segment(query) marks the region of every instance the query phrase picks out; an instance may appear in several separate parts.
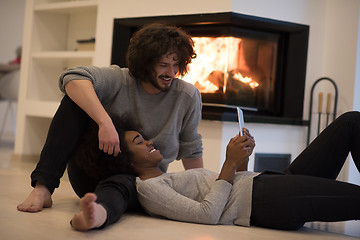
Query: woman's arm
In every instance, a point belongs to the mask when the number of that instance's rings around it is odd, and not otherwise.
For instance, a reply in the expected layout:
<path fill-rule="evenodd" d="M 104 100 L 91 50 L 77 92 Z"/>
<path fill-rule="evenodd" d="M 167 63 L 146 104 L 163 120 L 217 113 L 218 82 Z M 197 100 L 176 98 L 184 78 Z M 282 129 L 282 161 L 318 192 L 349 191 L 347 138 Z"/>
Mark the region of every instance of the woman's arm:
<path fill-rule="evenodd" d="M 227 148 L 226 159 L 218 179 L 213 185 L 202 201 L 199 202 L 182 195 L 180 190 L 175 191 L 172 184 L 160 178 L 149 179 L 144 181 L 140 180 L 137 181 L 137 188 L 139 201 L 147 212 L 153 215 L 157 215 L 180 221 L 192 222 L 208 224 L 217 224 L 222 214 L 229 197 L 232 187 L 232 182 L 236 171 L 238 167 L 247 164 L 248 158 L 252 151 L 255 145 L 253 139 L 249 137 L 249 134 L 244 134 L 244 136 L 236 136 L 230 140 Z M 188 191 L 199 192 L 195 182 L 186 186 Z M 190 172 L 190 174 L 195 174 Z"/>
<path fill-rule="evenodd" d="M 137 184 L 138 198 L 141 204 L 148 213 L 154 216 L 160 216 L 175 220 L 189 222 L 208 224 L 216 224 L 218 223 L 228 199 L 232 188 L 232 185 L 225 181 L 216 181 L 203 200 L 199 202 L 189 198 L 177 192 L 165 181 L 160 182 L 153 179 L 149 179 L 144 181 L 138 181 Z M 190 188 L 194 187 L 194 191 L 199 191 L 195 183 L 186 187 Z"/>
<path fill-rule="evenodd" d="M 69 97 L 80 107 L 98 124 L 99 128 L 99 149 L 100 149 L 109 154 L 114 154 L 115 156 L 120 152 L 119 143 L 119 137 L 110 117 L 102 105 L 98 97 L 97 96 L 92 83 L 88 80 L 74 80 L 69 82 L 65 86 L 65 90 Z"/>

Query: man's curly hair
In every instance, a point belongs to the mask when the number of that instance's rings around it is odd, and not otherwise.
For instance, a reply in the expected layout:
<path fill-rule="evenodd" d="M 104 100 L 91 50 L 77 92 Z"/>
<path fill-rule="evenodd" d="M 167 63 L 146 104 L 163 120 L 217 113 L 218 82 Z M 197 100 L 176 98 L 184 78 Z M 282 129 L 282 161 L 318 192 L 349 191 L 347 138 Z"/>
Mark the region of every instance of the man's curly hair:
<path fill-rule="evenodd" d="M 146 25 L 134 34 L 131 39 L 126 58 L 128 67 L 130 72 L 137 81 L 147 81 L 157 75 L 154 69 L 155 64 L 160 60 L 163 55 L 169 52 L 176 52 L 179 58 L 179 75 L 184 76 L 187 72 L 187 66 L 196 56 L 194 49 L 194 43 L 190 36 L 183 30 L 177 27 L 160 23 L 152 23 L 154 24 Z"/>
<path fill-rule="evenodd" d="M 120 118 L 112 116 L 112 120 L 119 136 L 121 153 L 120 153 L 115 157 L 106 153 L 99 149 L 98 131 L 99 129 L 97 124 L 92 119 L 89 124 L 89 125 L 80 142 L 73 157 L 73 159 L 79 168 L 83 170 L 91 177 L 97 180 L 102 180 L 117 174 L 136 174 L 131 164 L 133 155 L 129 150 L 124 138 L 125 138 L 125 131 L 136 131 L 134 126 L 128 118 Z"/>

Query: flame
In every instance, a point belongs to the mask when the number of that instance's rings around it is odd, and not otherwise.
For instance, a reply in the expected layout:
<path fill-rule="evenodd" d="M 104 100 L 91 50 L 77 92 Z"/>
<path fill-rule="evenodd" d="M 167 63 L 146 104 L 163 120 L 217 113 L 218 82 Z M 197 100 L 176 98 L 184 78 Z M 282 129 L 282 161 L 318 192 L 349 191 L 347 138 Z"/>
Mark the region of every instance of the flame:
<path fill-rule="evenodd" d="M 252 80 L 252 78 L 248 77 L 243 77 L 241 73 L 237 73 L 233 75 L 233 78 L 243 83 L 248 84 L 251 88 L 255 88 L 259 86 L 259 82 L 258 84 L 257 82 Z"/>
<path fill-rule="evenodd" d="M 195 85 L 197 88 L 201 90 L 201 92 L 205 92 L 212 93 L 217 91 L 218 89 L 219 91 L 219 87 L 211 82 L 207 80 L 205 81 L 195 83 Z"/>
<path fill-rule="evenodd" d="M 218 90 L 225 90 L 219 88 L 224 88 L 225 84 L 217 82 L 213 82 L 209 80 L 209 76 L 212 72 L 217 71 L 224 72 L 222 73 L 227 74 L 230 68 L 237 68 L 237 60 L 238 50 L 241 39 L 232 37 L 193 37 L 194 44 L 196 53 L 197 53 L 197 58 L 193 60 L 191 64 L 189 64 L 188 74 L 184 78 L 184 80 L 199 86 L 199 90 L 205 92 L 214 92 Z M 228 76 L 224 76 L 223 81 Z"/>
<path fill-rule="evenodd" d="M 240 44 L 242 40 L 240 38 L 232 37 L 193 37 L 194 46 L 197 56 L 188 67 L 188 74 L 182 79 L 193 84 L 202 92 L 211 93 L 218 91 L 226 92 L 227 81 L 229 72 L 233 71 L 238 72 L 240 63 L 239 65 Z M 258 86 L 259 84 L 253 81 L 248 77 L 243 78 L 240 73 L 240 76 L 236 75 L 236 80 L 247 79 L 247 83 L 253 88 Z"/>

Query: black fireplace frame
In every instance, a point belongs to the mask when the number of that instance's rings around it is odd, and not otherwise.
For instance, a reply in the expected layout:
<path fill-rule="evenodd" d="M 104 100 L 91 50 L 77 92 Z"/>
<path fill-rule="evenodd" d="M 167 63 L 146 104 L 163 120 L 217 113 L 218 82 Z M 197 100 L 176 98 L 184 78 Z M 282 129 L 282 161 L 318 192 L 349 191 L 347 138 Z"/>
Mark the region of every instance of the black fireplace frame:
<path fill-rule="evenodd" d="M 142 26 L 154 22 L 162 22 L 172 24 L 182 28 L 193 36 L 208 34 L 210 29 L 211 34 L 221 36 L 231 36 L 233 31 L 238 31 L 243 29 L 245 33 L 251 31 L 259 31 L 277 34 L 280 35 L 278 61 L 278 66 L 276 76 L 279 86 L 277 91 L 275 100 L 276 108 L 273 112 L 257 112 L 245 110 L 244 115 L 246 122 L 270 123 L 300 125 L 307 125 L 307 121 L 303 120 L 303 108 L 306 72 L 309 31 L 309 26 L 301 24 L 294 23 L 247 15 L 231 12 L 216 13 L 162 16 L 114 19 L 114 24 L 111 63 L 116 64 L 122 67 L 126 67 L 126 62 L 125 57 L 131 35 L 135 32 Z M 233 106 L 210 106 L 205 103 L 203 107 L 203 119 L 227 121 L 237 121 L 236 111 Z"/>

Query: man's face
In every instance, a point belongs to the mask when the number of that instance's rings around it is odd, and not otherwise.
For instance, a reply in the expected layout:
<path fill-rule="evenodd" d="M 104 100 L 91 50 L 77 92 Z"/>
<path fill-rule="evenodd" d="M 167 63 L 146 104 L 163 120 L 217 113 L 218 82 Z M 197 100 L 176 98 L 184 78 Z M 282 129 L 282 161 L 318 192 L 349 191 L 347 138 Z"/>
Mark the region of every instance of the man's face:
<path fill-rule="evenodd" d="M 179 70 L 179 59 L 177 54 L 175 53 L 168 53 L 163 55 L 159 61 L 155 64 L 154 69 L 156 73 L 156 76 L 150 80 L 150 84 L 143 84 L 144 90 L 149 93 L 158 93 L 161 91 L 167 91 L 170 87 L 173 80 L 177 74 Z"/>

